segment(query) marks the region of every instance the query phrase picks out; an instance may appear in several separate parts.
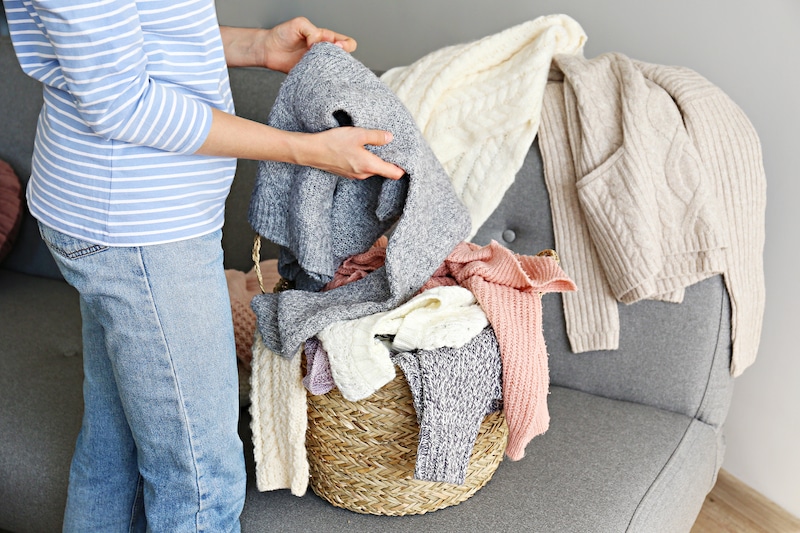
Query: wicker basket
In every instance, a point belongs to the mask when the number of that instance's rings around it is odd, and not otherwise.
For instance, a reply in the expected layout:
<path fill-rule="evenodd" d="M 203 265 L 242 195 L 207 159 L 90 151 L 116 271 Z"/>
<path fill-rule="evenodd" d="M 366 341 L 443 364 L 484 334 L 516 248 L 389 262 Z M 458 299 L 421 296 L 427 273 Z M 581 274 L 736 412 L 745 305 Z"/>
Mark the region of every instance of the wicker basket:
<path fill-rule="evenodd" d="M 310 485 L 315 493 L 335 506 L 363 514 L 398 515 L 421 514 L 457 504 L 469 498 L 489 481 L 504 456 L 508 431 L 501 411 L 485 417 L 477 437 L 463 485 L 417 480 L 413 478 L 419 429 L 410 389 L 401 371 L 397 369 L 396 378 L 367 399 L 357 402 L 348 401 L 335 389 L 324 395 L 308 395 L 308 427 L 306 443 L 310 473 Z"/>
<path fill-rule="evenodd" d="M 469 498 L 489 481 L 503 458 L 507 442 L 508 430 L 502 412 L 493 413 L 485 418 L 479 430 L 470 459 L 464 484 L 422 481 L 413 479 L 419 430 L 411 391 L 401 370 L 397 369 L 396 377 L 368 398 L 358 402 L 347 401 L 336 388 L 324 395 L 308 395 L 308 426 L 306 444 L 310 475 L 310 486 L 315 493 L 335 506 L 360 513 L 395 516 L 426 513 L 457 504 Z M 261 291 L 266 292 L 260 266 L 261 237 L 256 234 L 252 255 Z M 290 286 L 282 279 L 271 291 L 280 292 Z"/>

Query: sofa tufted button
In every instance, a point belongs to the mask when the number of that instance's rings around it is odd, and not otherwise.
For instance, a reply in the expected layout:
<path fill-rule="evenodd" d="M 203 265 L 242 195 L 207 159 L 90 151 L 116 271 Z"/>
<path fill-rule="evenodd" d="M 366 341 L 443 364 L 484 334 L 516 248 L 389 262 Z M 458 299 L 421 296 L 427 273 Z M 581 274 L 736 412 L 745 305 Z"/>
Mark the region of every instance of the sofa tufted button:
<path fill-rule="evenodd" d="M 513 230 L 509 229 L 507 229 L 503 231 L 502 236 L 503 240 L 509 243 L 513 242 L 516 238 L 516 234 Z"/>

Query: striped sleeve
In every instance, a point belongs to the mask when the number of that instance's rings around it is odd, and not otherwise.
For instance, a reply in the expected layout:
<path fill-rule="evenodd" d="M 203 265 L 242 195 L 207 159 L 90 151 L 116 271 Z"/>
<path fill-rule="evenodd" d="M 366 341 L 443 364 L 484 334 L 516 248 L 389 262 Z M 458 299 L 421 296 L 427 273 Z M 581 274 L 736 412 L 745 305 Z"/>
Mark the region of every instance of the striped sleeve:
<path fill-rule="evenodd" d="M 8 15 L 17 54 L 26 73 L 48 85 L 68 92 L 75 100 L 74 104 L 83 121 L 100 137 L 180 153 L 194 153 L 204 142 L 211 124 L 211 110 L 209 106 L 172 85 L 155 79 L 148 73 L 145 43 L 136 3 L 131 0 L 108 0 L 71 2 L 67 3 L 57 0 L 35 0 L 17 3 Z M 219 31 L 208 19 L 216 17 L 212 3 L 205 3 L 205 8 L 199 11 L 195 2 L 187 2 L 174 8 L 169 14 L 171 26 L 197 27 L 199 31 Z M 32 26 L 26 29 L 15 24 Z"/>

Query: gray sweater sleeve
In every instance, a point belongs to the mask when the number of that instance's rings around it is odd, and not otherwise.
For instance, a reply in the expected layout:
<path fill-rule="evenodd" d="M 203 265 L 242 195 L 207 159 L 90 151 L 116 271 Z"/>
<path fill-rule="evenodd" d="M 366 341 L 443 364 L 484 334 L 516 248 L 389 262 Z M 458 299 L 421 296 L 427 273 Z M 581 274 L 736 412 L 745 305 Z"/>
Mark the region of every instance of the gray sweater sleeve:
<path fill-rule="evenodd" d="M 442 348 L 397 354 L 393 359 L 404 373 L 411 389 L 420 429 L 415 468 L 415 479 L 463 484 L 478 431 L 485 416 L 500 409 L 502 396 L 502 372 L 500 352 L 496 337 L 491 327 L 487 327 L 472 340 L 461 348 Z"/>
<path fill-rule="evenodd" d="M 249 211 L 250 224 L 259 234 L 281 246 L 281 275 L 295 281 L 298 289 L 254 297 L 252 304 L 265 345 L 285 357 L 291 357 L 303 342 L 335 320 L 346 320 L 393 308 L 414 295 L 457 244 L 469 234 L 471 223 L 467 210 L 458 199 L 443 168 L 418 129 L 412 116 L 390 89 L 366 67 L 336 45 L 321 43 L 314 45 L 285 79 L 267 123 L 285 130 L 317 132 L 340 126 L 343 120 L 355 126 L 392 131 L 394 140 L 387 145 L 367 147 L 380 157 L 403 168 L 407 174 L 397 182 L 378 177 L 352 181 L 316 169 L 266 160 L 260 163 Z M 357 282 L 323 293 L 314 292 L 331 279 L 343 259 L 367 250 L 378 237 L 391 229 L 385 266 Z"/>

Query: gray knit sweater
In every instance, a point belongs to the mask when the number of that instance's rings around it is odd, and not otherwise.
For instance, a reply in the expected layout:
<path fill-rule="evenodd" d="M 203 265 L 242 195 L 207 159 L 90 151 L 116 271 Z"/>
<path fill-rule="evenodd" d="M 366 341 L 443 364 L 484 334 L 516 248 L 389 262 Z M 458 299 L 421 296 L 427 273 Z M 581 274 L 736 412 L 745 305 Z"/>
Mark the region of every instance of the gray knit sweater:
<path fill-rule="evenodd" d="M 383 159 L 404 168 L 406 176 L 397 181 L 376 177 L 365 180 L 349 180 L 314 168 L 268 161 L 260 163 L 249 212 L 250 224 L 259 234 L 281 246 L 280 272 L 300 289 L 255 296 L 252 304 L 265 345 L 288 358 L 296 353 L 301 343 L 334 321 L 352 319 L 393 308 L 413 296 L 458 243 L 469 234 L 471 222 L 467 210 L 456 197 L 449 178 L 418 129 L 412 116 L 390 89 L 362 64 L 334 44 L 320 42 L 292 69 L 283 84 L 268 120 L 269 125 L 289 131 L 317 132 L 345 125 L 392 131 L 394 139 L 389 145 L 367 147 Z M 331 279 L 344 258 L 366 251 L 377 238 L 391 228 L 384 267 L 355 282 L 324 293 L 315 292 Z"/>
<path fill-rule="evenodd" d="M 414 478 L 421 480 L 463 484 L 478 431 L 485 416 L 502 408 L 502 366 L 498 342 L 493 330 L 489 325 L 467 344 L 459 348 L 448 347 L 395 354 L 391 359 L 402 369 L 411 390 L 420 428 Z"/>

